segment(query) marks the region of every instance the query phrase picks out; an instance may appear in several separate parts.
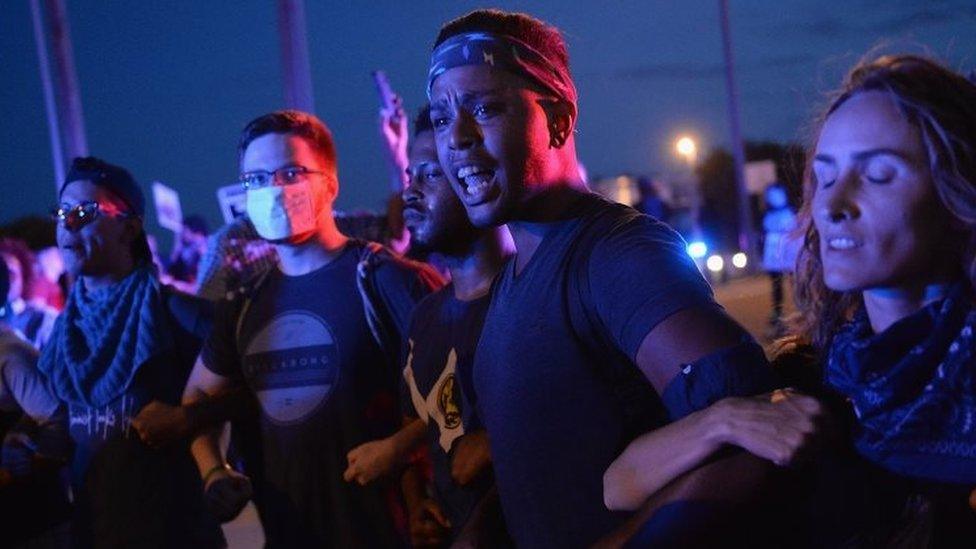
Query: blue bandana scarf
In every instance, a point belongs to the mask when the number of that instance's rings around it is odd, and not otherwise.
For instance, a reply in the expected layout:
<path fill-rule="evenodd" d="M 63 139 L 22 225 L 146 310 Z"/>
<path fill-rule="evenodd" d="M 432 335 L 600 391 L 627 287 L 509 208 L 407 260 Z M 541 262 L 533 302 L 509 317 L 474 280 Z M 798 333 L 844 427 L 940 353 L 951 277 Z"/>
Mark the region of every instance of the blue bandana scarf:
<path fill-rule="evenodd" d="M 946 299 L 932 304 L 875 335 L 863 310 L 835 336 L 829 352 L 825 378 L 826 384 L 849 398 L 858 419 L 853 442 L 861 455 L 895 473 L 937 481 L 976 484 L 976 341 L 974 337 L 976 315 L 968 285 L 960 284 L 952 289 Z"/>
<path fill-rule="evenodd" d="M 88 292 L 82 279 L 77 282 L 55 327 L 50 341 L 45 347 L 37 366 L 49 378 L 58 397 L 72 404 L 99 407 L 106 406 L 127 391 L 140 367 L 152 358 L 172 348 L 174 344 L 160 294 L 159 284 L 151 267 L 143 266 L 136 269 L 123 280 L 105 289 Z"/>
<path fill-rule="evenodd" d="M 446 71 L 455 67 L 471 65 L 488 65 L 526 78 L 540 85 L 561 99 L 574 104 L 577 100 L 577 91 L 568 72 L 559 68 L 542 54 L 527 44 L 513 37 L 481 32 L 472 32 L 456 35 L 444 41 L 432 52 L 427 84 L 428 100 L 435 79 Z"/>

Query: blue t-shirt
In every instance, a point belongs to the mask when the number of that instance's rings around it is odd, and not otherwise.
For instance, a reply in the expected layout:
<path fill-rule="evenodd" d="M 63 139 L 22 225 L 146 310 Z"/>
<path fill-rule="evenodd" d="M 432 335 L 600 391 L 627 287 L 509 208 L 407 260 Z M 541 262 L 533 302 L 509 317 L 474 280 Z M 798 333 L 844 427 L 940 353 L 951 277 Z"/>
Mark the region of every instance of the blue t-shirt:
<path fill-rule="evenodd" d="M 495 474 L 508 528 L 517 545 L 528 547 L 585 547 L 616 528 L 627 515 L 605 509 L 602 480 L 605 470 L 634 437 L 666 422 L 669 411 L 633 362 L 644 338 L 656 325 L 674 313 L 692 307 L 717 307 L 709 286 L 685 251 L 685 243 L 672 229 L 657 220 L 590 194 L 581 194 L 567 219 L 552 223 L 540 245 L 521 273 L 515 274 L 515 261 L 509 263 L 496 282 L 472 373 L 481 416 L 490 434 Z M 693 372 L 671 383 L 683 383 L 696 376 Z M 713 401 L 728 395 L 715 394 L 701 400 Z M 720 383 L 702 386 L 723 387 Z"/>
<path fill-rule="evenodd" d="M 393 485 L 377 482 L 364 487 L 343 480 L 347 453 L 360 444 L 390 435 L 399 427 L 398 369 L 381 350 L 367 324 L 363 303 L 355 280 L 363 245 L 352 241 L 341 254 L 324 267 L 302 276 L 286 276 L 275 268 L 251 296 L 218 310 L 214 331 L 204 347 L 203 364 L 219 375 L 242 379 L 255 394 L 260 407 L 261 472 L 254 479 L 265 535 L 271 546 L 304 547 L 385 547 L 399 545 L 390 508 L 396 494 Z M 429 292 L 413 269 L 392 260 L 379 266 L 375 279 L 396 326 L 405 325 L 414 304 Z"/>
<path fill-rule="evenodd" d="M 493 483 L 493 474 L 484 474 L 463 488 L 452 481 L 450 472 L 453 445 L 462 435 L 484 428 L 476 413 L 471 374 L 475 351 L 489 304 L 488 296 L 471 301 L 461 301 L 455 297 L 453 285 L 449 285 L 419 303 L 412 318 L 404 369 L 401 401 L 405 415 L 420 418 L 426 423 L 429 454 L 432 462 L 436 494 L 452 525 L 452 534 L 456 536 L 467 521 L 473 509 L 483 498 Z"/>

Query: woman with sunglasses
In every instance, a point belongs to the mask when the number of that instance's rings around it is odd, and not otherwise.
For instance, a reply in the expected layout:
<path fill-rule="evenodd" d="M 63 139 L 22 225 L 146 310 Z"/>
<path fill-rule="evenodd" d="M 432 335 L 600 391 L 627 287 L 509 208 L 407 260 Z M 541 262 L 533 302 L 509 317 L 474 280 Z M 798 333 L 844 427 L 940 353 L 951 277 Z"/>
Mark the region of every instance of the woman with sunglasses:
<path fill-rule="evenodd" d="M 65 308 L 37 365 L 49 378 L 53 392 L 68 406 L 70 434 L 76 445 L 71 474 L 76 507 L 72 536 L 77 546 L 148 547 L 218 547 L 224 543 L 218 524 L 204 508 L 199 477 L 185 442 L 156 450 L 142 442 L 131 422 L 143 406 L 156 400 L 176 406 L 210 320 L 202 305 L 161 285 L 152 262 L 142 219 L 145 206 L 144 196 L 131 175 L 124 169 L 95 158 L 79 158 L 74 161 L 60 193 L 61 204 L 56 211 L 58 246 L 74 282 Z"/>

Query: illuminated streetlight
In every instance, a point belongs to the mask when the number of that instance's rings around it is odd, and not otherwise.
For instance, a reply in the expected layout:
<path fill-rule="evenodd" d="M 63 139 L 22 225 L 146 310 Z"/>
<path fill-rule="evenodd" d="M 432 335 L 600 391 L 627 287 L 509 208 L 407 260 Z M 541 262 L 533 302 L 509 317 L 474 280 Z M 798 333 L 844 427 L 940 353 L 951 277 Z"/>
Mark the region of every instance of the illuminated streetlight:
<path fill-rule="evenodd" d="M 695 259 L 699 259 L 705 257 L 708 250 L 707 246 L 704 242 L 700 241 L 691 241 L 687 246 L 687 252 L 689 256 Z"/>
<path fill-rule="evenodd" d="M 722 271 L 724 267 L 724 261 L 722 257 L 718 255 L 713 255 L 707 258 L 706 267 L 711 271 L 717 273 Z"/>
<path fill-rule="evenodd" d="M 748 259 L 746 254 L 742 252 L 738 252 L 732 256 L 732 263 L 734 267 L 741 269 L 747 267 Z"/>
<path fill-rule="evenodd" d="M 694 164 L 697 153 L 697 146 L 694 140 L 688 136 L 682 136 L 676 141 L 675 146 L 677 153 L 681 156 L 690 164 Z"/>

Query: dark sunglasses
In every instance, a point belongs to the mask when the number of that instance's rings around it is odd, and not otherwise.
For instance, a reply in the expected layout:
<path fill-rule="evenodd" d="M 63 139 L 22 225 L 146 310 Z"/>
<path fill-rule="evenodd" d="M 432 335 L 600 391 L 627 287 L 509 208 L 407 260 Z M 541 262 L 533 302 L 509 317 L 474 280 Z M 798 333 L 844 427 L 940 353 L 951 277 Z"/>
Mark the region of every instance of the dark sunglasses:
<path fill-rule="evenodd" d="M 64 227 L 73 232 L 78 230 L 94 221 L 101 215 L 108 215 L 101 211 L 98 201 L 84 201 L 72 206 L 65 204 L 61 204 L 51 212 L 52 217 L 55 221 L 64 225 Z M 114 217 L 125 218 L 131 217 L 130 213 L 121 212 Z"/>

